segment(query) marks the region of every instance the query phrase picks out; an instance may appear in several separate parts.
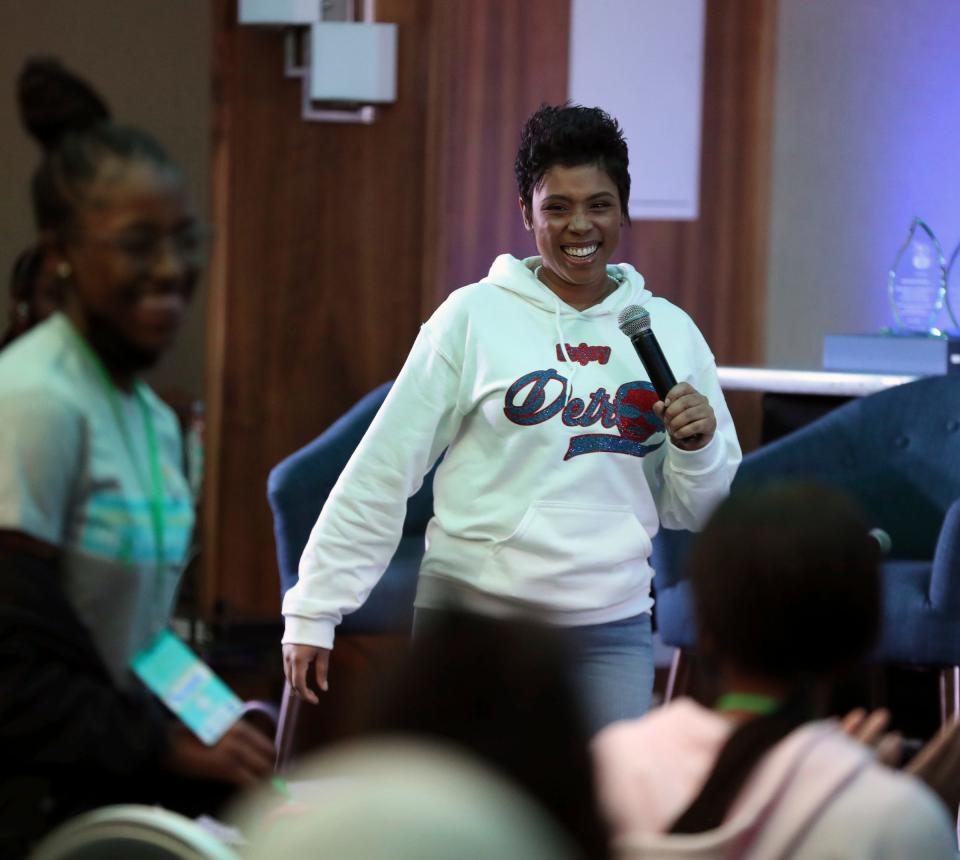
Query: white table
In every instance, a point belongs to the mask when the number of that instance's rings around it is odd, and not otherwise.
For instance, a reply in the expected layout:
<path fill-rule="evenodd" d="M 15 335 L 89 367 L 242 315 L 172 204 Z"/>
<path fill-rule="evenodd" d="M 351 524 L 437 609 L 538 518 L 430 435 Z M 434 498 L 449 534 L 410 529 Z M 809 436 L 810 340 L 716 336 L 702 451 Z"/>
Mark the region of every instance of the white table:
<path fill-rule="evenodd" d="M 864 396 L 914 380 L 919 377 L 912 375 L 781 369 L 750 367 L 720 366 L 718 370 L 721 386 L 726 391 L 754 391 L 773 393 L 824 396 L 853 397 Z"/>

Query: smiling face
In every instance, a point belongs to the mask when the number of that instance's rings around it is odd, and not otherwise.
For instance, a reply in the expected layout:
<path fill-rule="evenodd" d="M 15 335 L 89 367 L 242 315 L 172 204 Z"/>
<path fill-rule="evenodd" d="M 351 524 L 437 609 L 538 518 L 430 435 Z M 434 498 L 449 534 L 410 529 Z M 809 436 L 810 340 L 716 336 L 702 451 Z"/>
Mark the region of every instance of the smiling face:
<path fill-rule="evenodd" d="M 119 370 L 138 370 L 152 364 L 172 344 L 194 291 L 200 269 L 200 256 L 193 244 L 197 224 L 177 171 L 145 162 L 122 162 L 113 158 L 104 163 L 75 211 L 74 227 L 58 248 L 58 258 L 69 263 L 71 274 L 66 303 L 67 313 L 109 365 Z"/>
<path fill-rule="evenodd" d="M 531 208 L 520 203 L 526 228 L 533 232 L 538 250 L 543 259 L 543 280 L 561 298 L 574 306 L 595 301 L 608 290 L 606 267 L 619 242 L 622 219 L 621 203 L 616 184 L 603 169 L 593 163 L 571 167 L 554 165 L 545 172 L 540 183 L 534 188 Z"/>

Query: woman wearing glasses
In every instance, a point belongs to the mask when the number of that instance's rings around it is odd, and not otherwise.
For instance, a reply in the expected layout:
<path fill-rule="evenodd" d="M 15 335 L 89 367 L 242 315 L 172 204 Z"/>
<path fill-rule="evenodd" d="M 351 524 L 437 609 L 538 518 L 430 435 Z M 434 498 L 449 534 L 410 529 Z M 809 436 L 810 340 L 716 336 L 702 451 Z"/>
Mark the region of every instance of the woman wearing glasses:
<path fill-rule="evenodd" d="M 186 775 L 242 785 L 269 771 L 270 741 L 246 726 L 235 727 L 212 749 L 170 725 L 130 671 L 130 661 L 168 624 L 193 527 L 193 501 L 182 471 L 181 441 L 175 416 L 139 377 L 171 347 L 195 290 L 209 232 L 198 222 L 179 171 L 158 143 L 145 133 L 101 118 L 78 128 L 64 100 L 80 83 L 54 63 L 30 63 L 21 77 L 19 91 L 25 126 L 46 150 L 33 180 L 32 195 L 40 246 L 53 263 L 62 288 L 63 310 L 27 333 L 0 354 L 0 674 L 0 800 L 5 790 L 24 798 L 18 784 L 38 793 L 36 810 L 51 809 L 55 819 L 80 806 L 110 800 L 163 799 L 133 794 L 135 785 L 158 791 L 163 779 Z"/>

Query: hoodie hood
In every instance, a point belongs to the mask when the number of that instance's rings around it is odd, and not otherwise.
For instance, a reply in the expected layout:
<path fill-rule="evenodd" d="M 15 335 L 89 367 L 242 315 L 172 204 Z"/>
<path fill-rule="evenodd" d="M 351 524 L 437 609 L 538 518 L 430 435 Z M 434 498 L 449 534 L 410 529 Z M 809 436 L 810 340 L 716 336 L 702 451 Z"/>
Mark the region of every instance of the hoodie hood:
<path fill-rule="evenodd" d="M 534 306 L 563 317 L 596 317 L 610 315 L 616 317 L 623 308 L 632 304 L 643 305 L 652 297 L 652 293 L 646 289 L 643 276 L 627 263 L 606 266 L 608 275 L 620 285 L 601 302 L 580 312 L 563 301 L 535 276 L 535 270 L 543 264 L 541 255 L 518 259 L 509 254 L 502 254 L 495 259 L 488 274 L 481 282 L 491 284 L 515 294 Z"/>

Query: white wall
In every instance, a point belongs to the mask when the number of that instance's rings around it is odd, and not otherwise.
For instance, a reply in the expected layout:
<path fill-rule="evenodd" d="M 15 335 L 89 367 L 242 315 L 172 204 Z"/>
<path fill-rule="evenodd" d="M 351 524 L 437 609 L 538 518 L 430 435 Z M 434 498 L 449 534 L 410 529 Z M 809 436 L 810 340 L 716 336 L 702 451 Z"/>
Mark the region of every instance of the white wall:
<path fill-rule="evenodd" d="M 915 213 L 924 218 L 939 236 L 947 257 L 960 239 L 960 0 L 780 0 L 767 321 L 767 364 L 782 367 L 819 367 L 824 333 L 874 331 L 893 323 L 886 297 L 886 273 Z"/>
<path fill-rule="evenodd" d="M 698 215 L 705 21 L 705 0 L 571 0 L 569 96 L 576 104 L 601 106 L 619 121 L 630 148 L 631 192 L 627 211 L 635 219 L 696 219 Z M 617 57 L 617 74 L 610 73 L 610 57 Z"/>
<path fill-rule="evenodd" d="M 210 67 L 211 18 L 208 0 L 0 0 L 0 251 L 0 319 L 5 327 L 9 302 L 6 284 L 14 256 L 34 238 L 28 190 L 29 177 L 39 160 L 39 150 L 21 128 L 15 105 L 14 81 L 26 57 L 51 54 L 88 79 L 107 100 L 117 121 L 142 126 L 156 136 L 182 168 L 204 218 L 209 211 Z M 178 388 L 196 396 L 203 392 L 204 295 L 201 290 L 177 346 L 153 374 L 154 384 Z"/>

